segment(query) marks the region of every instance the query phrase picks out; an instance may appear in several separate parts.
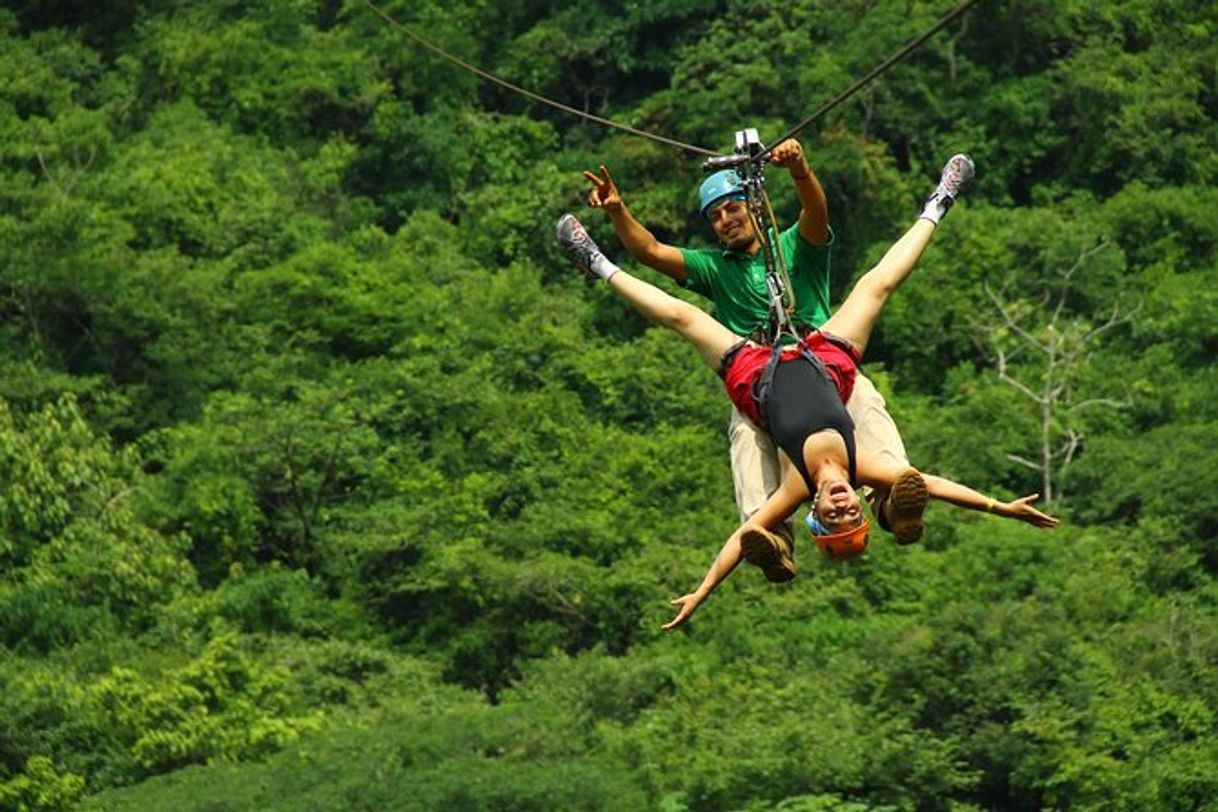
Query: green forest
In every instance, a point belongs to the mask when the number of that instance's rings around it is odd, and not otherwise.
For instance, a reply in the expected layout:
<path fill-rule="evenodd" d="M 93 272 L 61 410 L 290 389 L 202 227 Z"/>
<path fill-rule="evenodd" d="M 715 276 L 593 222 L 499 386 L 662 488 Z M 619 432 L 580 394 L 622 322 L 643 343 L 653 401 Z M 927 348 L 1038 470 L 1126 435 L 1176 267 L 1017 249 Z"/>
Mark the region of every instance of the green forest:
<path fill-rule="evenodd" d="M 559 215 L 575 211 L 614 260 L 654 283 L 660 275 L 632 264 L 603 214 L 587 208 L 584 170 L 607 164 L 635 214 L 669 244 L 710 247 L 715 237 L 697 211 L 703 156 L 583 118 L 483 79 L 418 40 L 544 98 L 681 143 L 726 153 L 745 127 L 769 143 L 954 10 L 955 0 L 242 0 L 8 0 L 0 19 L 0 811 L 596 810 L 846 812 L 1218 809 L 1218 4 L 1193 0 L 982 0 L 797 135 L 828 196 L 835 303 L 913 220 L 951 153 L 970 153 L 978 175 L 882 318 L 863 369 L 885 395 L 915 465 L 1007 500 L 1033 492 L 1063 524 L 1051 532 L 935 503 L 921 543 L 902 547 L 877 531 L 866 555 L 846 563 L 823 559 L 801 527 L 796 580 L 776 585 L 744 566 L 677 632 L 660 630 L 736 524 L 722 384 L 689 347 L 574 270 L 553 237 Z M 768 187 L 783 226 L 800 211 L 792 187 L 778 172 Z M 709 307 L 664 279 L 666 291 Z"/>

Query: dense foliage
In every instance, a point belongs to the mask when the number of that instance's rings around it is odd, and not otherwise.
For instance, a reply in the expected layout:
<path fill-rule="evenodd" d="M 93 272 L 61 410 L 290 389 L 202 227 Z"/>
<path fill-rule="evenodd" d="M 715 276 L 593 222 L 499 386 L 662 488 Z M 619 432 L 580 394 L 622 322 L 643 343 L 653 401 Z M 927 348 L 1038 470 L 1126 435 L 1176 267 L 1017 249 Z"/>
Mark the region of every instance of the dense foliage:
<path fill-rule="evenodd" d="M 0 12 L 0 810 L 783 810 L 787 812 L 1218 809 L 1218 248 L 1218 5 L 1180 0 L 984 0 L 867 89 L 800 134 L 830 198 L 836 294 L 904 229 L 950 153 L 971 152 L 979 178 L 885 315 L 869 361 L 917 464 L 1004 496 L 1041 491 L 1067 523 L 1052 533 L 936 505 L 924 544 L 899 549 L 879 536 L 865 559 L 836 566 L 801 548 L 799 578 L 778 588 L 742 570 L 677 634 L 660 633 L 670 598 L 694 586 L 734 519 L 719 385 L 688 349 L 570 271 L 551 238 L 555 217 L 582 204 L 582 169 L 608 163 L 637 214 L 669 242 L 707 244 L 694 208 L 698 158 L 588 123 L 477 80 L 426 50 L 356 0 L 127 0 L 111 3 L 15 0 Z M 389 14 L 460 57 L 562 102 L 701 146 L 725 150 L 742 126 L 772 138 L 954 7 L 940 0 L 392 2 Z M 780 218 L 795 215 L 792 191 L 773 182 Z M 603 244 L 620 253 L 604 220 L 588 216 Z"/>

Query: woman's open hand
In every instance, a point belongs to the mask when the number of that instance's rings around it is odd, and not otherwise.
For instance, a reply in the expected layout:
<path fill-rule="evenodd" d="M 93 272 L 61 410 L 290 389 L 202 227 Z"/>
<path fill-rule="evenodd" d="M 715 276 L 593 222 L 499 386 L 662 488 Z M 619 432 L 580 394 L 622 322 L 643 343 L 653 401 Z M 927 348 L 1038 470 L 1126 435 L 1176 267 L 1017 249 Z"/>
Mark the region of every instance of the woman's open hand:
<path fill-rule="evenodd" d="M 1039 494 L 1035 493 L 1006 503 L 1000 503 L 995 506 L 994 512 L 1006 517 L 1020 520 L 1041 528 L 1050 529 L 1061 523 L 1059 519 L 1044 513 L 1032 506 L 1032 502 L 1039 498 Z"/>
<path fill-rule="evenodd" d="M 679 607 L 678 613 L 672 620 L 667 623 L 662 625 L 663 630 L 670 631 L 680 627 L 694 612 L 702 600 L 696 593 L 692 593 L 670 600 L 671 604 Z"/>

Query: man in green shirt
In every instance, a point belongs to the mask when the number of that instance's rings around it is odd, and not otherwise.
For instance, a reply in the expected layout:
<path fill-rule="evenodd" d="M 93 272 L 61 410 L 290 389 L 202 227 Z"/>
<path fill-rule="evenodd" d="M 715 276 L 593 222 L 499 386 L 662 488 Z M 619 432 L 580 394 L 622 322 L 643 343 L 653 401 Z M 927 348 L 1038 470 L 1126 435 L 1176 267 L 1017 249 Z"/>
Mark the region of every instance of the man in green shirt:
<path fill-rule="evenodd" d="M 590 207 L 605 210 L 624 246 L 636 260 L 713 301 L 715 319 L 743 338 L 769 324 L 770 303 L 763 252 L 745 201 L 744 190 L 734 172 L 726 169 L 707 178 L 700 191 L 700 205 L 723 249 L 687 249 L 662 243 L 630 213 L 605 165 L 597 173 L 583 172 L 592 185 L 588 197 Z M 828 221 L 826 197 L 799 144 L 793 139 L 778 144 L 770 154 L 771 165 L 788 170 L 802 206 L 798 222 L 779 235 L 796 304 L 793 322 L 816 328 L 829 317 L 829 261 L 833 237 Z M 778 486 L 788 463 L 767 435 L 734 408 L 729 421 L 730 456 L 737 504 L 742 521 L 751 516 Z M 859 375 L 847 408 L 855 424 L 858 445 L 900 467 L 909 465 L 903 444 L 882 397 L 864 376 Z M 872 507 L 885 525 L 883 505 L 885 494 L 872 494 Z M 793 553 L 793 530 L 788 521 L 778 534 Z"/>

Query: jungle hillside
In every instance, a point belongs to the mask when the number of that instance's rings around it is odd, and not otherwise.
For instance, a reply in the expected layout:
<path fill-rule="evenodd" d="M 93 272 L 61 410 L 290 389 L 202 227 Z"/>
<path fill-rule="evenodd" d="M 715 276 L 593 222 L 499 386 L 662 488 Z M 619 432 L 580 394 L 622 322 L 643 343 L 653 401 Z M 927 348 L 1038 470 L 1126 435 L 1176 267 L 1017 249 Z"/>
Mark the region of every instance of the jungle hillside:
<path fill-rule="evenodd" d="M 696 210 L 703 155 L 591 121 L 478 77 L 439 50 L 546 99 L 688 145 L 729 154 L 737 131 L 753 127 L 767 144 L 953 10 L 951 0 L 112 0 L 8 0 L 0 10 L 0 809 L 24 812 L 590 811 L 594 812 L 1218 811 L 1218 4 L 1193 0 L 982 0 L 797 136 L 829 199 L 835 303 L 913 221 L 949 155 L 967 151 L 978 173 L 881 319 L 863 369 L 884 395 L 914 464 L 1005 500 L 1031 494 L 1063 523 L 1052 532 L 936 502 L 921 543 L 900 547 L 879 530 L 858 560 L 826 561 L 800 527 L 795 581 L 775 586 L 746 564 L 677 632 L 661 631 L 737 522 L 727 451 L 728 404 L 718 379 L 683 342 L 574 270 L 553 237 L 558 216 L 575 211 L 615 261 L 689 302 L 710 304 L 629 259 L 603 213 L 587 208 L 585 171 L 608 165 L 633 213 L 667 244 L 712 248 L 715 236 Z M 780 224 L 794 223 L 800 204 L 782 170 L 766 181 Z"/>

